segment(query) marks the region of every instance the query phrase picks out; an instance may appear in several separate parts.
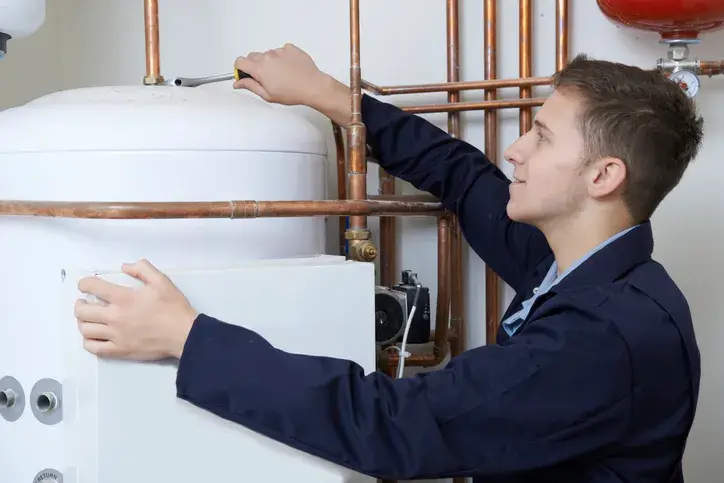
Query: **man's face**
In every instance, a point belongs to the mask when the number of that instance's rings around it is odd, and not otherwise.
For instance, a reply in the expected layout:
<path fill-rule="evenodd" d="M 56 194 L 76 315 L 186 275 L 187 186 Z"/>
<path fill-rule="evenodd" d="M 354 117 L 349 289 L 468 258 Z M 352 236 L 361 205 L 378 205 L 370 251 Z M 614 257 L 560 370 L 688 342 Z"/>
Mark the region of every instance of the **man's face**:
<path fill-rule="evenodd" d="M 579 103 L 574 97 L 565 95 L 555 91 L 547 100 L 536 115 L 533 128 L 509 147 L 505 153 L 505 159 L 514 165 L 514 181 L 510 186 L 510 200 L 507 206 L 507 213 L 512 220 L 530 224 L 539 227 L 576 216 L 583 208 L 588 196 L 586 180 L 582 168 L 582 160 L 584 152 L 584 142 L 577 124 L 576 109 Z"/>

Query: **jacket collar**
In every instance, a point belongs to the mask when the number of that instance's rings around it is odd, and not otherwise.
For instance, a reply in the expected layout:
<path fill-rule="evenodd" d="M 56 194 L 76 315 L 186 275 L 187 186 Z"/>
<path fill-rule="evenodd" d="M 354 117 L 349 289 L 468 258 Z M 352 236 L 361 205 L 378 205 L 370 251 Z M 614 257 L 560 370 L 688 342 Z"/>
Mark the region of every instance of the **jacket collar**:
<path fill-rule="evenodd" d="M 650 221 L 646 221 L 601 249 L 570 273 L 563 280 L 551 289 L 560 292 L 573 288 L 610 283 L 620 278 L 637 265 L 650 259 L 654 249 L 653 235 Z M 548 264 L 552 263 L 552 257 Z"/>

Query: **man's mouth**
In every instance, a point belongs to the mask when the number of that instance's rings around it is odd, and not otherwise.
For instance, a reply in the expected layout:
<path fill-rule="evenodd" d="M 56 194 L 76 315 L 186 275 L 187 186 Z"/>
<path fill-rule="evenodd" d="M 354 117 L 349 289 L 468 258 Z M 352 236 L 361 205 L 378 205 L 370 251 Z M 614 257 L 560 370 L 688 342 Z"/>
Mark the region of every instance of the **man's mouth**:
<path fill-rule="evenodd" d="M 513 183 L 516 184 L 523 184 L 526 182 L 514 177 L 513 179 Z"/>

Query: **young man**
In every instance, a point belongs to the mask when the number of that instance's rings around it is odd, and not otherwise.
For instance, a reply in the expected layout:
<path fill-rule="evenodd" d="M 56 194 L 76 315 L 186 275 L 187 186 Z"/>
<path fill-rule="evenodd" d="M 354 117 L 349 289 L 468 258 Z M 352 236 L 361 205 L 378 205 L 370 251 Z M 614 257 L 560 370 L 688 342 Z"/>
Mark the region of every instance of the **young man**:
<path fill-rule="evenodd" d="M 253 332 L 198 313 L 164 275 L 144 260 L 123 270 L 147 283 L 140 290 L 119 287 L 91 277 L 80 282 L 80 290 L 108 300 L 109 306 L 90 306 L 79 300 L 76 312 L 87 350 L 102 356 L 148 359 L 180 357 L 177 396 L 298 449 L 381 478 L 414 479 L 469 475 L 486 482 L 542 482 L 591 483 L 683 481 L 680 460 L 696 408 L 701 364 L 686 300 L 661 266 L 651 259 L 653 240 L 649 219 L 657 205 L 678 182 L 700 146 L 703 124 L 685 93 L 659 73 L 628 66 L 578 57 L 555 77 L 555 90 L 536 116 L 534 128 L 510 146 L 504 157 L 515 166 L 513 183 L 478 150 L 421 119 L 365 95 L 362 104 L 367 140 L 385 170 L 436 196 L 458 215 L 469 245 L 518 293 L 505 315 L 496 344 L 473 349 L 452 360 L 444 370 L 398 381 L 378 373 L 365 376 L 360 367 L 349 361 L 291 355 L 276 349 Z M 252 75 L 234 86 L 251 90 L 269 102 L 309 105 L 344 126 L 350 118 L 350 89 L 319 71 L 308 54 L 289 44 L 275 51 L 238 58 L 236 66 Z M 271 372 L 261 380 L 247 369 L 261 365 Z"/>

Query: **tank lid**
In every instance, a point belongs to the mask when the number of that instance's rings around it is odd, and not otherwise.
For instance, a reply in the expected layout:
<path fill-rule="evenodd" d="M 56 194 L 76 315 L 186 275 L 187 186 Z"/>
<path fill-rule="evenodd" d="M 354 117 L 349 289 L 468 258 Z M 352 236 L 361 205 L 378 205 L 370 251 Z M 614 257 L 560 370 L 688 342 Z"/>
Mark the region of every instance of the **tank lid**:
<path fill-rule="evenodd" d="M 283 107 L 272 105 L 245 91 L 162 86 L 104 86 L 60 91 L 33 100 L 24 105 L 0 112 L 1 153 L 76 151 L 108 151 L 191 150 L 289 152 L 327 155 L 327 144 L 323 133 L 309 121 Z"/>

